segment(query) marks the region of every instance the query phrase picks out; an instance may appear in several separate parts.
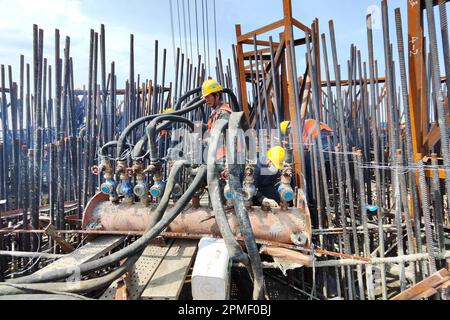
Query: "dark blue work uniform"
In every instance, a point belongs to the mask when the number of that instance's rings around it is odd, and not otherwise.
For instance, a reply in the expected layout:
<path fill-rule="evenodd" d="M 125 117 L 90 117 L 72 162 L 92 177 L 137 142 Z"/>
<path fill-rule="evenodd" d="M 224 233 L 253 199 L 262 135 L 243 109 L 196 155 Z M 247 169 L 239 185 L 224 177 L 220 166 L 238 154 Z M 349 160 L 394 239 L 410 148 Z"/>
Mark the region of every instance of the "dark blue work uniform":
<path fill-rule="evenodd" d="M 257 190 L 256 194 L 253 199 L 254 205 L 258 206 L 262 205 L 262 202 L 264 198 L 272 199 L 279 203 L 281 202 L 280 196 L 278 192 L 278 188 L 280 183 L 281 171 L 279 170 L 275 173 L 269 173 L 268 166 L 262 165 L 260 161 L 258 161 L 254 171 L 254 179 Z"/>

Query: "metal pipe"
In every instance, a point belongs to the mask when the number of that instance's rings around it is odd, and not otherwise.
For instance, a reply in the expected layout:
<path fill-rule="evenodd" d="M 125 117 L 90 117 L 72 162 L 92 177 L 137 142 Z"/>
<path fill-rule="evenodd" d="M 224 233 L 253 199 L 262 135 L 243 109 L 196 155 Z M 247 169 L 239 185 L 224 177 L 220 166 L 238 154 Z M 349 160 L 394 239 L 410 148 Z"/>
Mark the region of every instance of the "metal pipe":
<path fill-rule="evenodd" d="M 314 263 L 314 266 L 318 268 L 324 267 L 345 266 L 370 265 L 394 264 L 412 262 L 422 261 L 430 259 L 428 254 L 414 254 L 412 255 L 405 255 L 401 257 L 376 258 L 372 258 L 368 261 L 348 259 L 339 260 L 319 261 Z M 447 251 L 442 258 L 445 259 L 450 259 L 450 251 Z"/>

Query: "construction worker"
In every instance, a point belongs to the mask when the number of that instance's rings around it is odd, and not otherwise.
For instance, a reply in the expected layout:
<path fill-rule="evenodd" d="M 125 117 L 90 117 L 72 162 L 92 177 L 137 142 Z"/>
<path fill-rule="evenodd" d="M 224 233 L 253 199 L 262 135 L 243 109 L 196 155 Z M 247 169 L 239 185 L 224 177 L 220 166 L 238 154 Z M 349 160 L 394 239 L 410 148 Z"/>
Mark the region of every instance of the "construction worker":
<path fill-rule="evenodd" d="M 316 120 L 312 119 L 307 119 L 304 124 L 303 133 L 303 140 L 304 144 L 310 146 L 313 141 L 317 138 L 318 134 Z M 334 145 L 328 146 L 327 136 L 333 136 L 333 130 L 326 123 L 320 122 L 320 131 L 323 145 L 323 149 L 331 151 L 334 149 Z"/>
<path fill-rule="evenodd" d="M 222 94 L 223 88 L 216 80 L 209 79 L 204 82 L 202 86 L 202 97 L 208 106 L 213 109 L 213 111 L 208 119 L 207 128 L 210 133 L 218 119 L 226 119 L 228 120 L 232 111 L 231 107 L 227 103 L 223 101 Z M 224 143 L 219 147 L 217 153 L 216 160 L 223 160 L 226 155 L 226 149 Z"/>
<path fill-rule="evenodd" d="M 282 145 L 289 148 L 289 147 L 291 144 L 290 137 L 291 125 L 290 121 L 284 121 L 280 123 L 280 129 L 282 136 L 281 134 Z"/>
<path fill-rule="evenodd" d="M 303 142 L 307 147 L 306 149 L 310 150 L 310 146 L 315 139 L 317 138 L 318 134 L 316 126 L 316 120 L 312 119 L 306 119 L 303 128 L 303 135 L 302 133 Z M 322 139 L 323 147 L 324 150 L 334 150 L 334 145 L 328 146 L 327 136 L 333 136 L 333 130 L 325 123 L 321 122 L 320 127 Z M 282 134 L 282 139 L 285 144 L 290 142 L 291 126 L 291 121 L 284 121 L 280 123 L 280 130 Z"/>
<path fill-rule="evenodd" d="M 258 161 L 254 174 L 255 187 L 257 188 L 257 192 L 253 199 L 253 204 L 274 208 L 280 208 L 279 204 L 281 200 L 278 190 L 278 186 L 280 182 L 281 171 L 284 167 L 284 163 L 286 156 L 286 152 L 284 148 L 279 145 L 268 150 L 265 161 L 262 163 Z"/>
<path fill-rule="evenodd" d="M 215 122 L 220 119 L 229 119 L 229 115 L 233 112 L 230 106 L 222 100 L 222 93 L 223 89 L 221 85 L 215 80 L 209 79 L 204 82 L 202 86 L 202 97 L 205 101 L 209 107 L 214 109 L 210 116 L 208 120 L 208 130 L 211 130 L 213 127 Z"/>

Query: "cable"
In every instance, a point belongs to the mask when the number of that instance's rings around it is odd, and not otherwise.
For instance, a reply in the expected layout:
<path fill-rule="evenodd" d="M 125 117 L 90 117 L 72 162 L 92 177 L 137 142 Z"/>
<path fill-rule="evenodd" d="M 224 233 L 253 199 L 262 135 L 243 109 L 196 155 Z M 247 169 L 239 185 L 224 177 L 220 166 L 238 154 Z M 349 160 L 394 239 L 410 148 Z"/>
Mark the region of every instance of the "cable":
<path fill-rule="evenodd" d="M 253 300 L 260 300 L 264 299 L 264 278 L 261 260 L 249 217 L 247 209 L 244 202 L 243 196 L 241 176 L 241 167 L 237 159 L 237 153 L 241 152 L 238 148 L 239 141 L 238 135 L 239 129 L 245 129 L 245 125 L 241 125 L 243 121 L 244 113 L 241 112 L 232 114 L 229 121 L 228 134 L 228 139 L 226 153 L 229 172 L 229 184 L 232 194 L 233 202 L 241 234 L 243 235 L 249 258 L 254 286 L 253 295 Z M 244 154 L 246 149 L 243 150 Z"/>
<path fill-rule="evenodd" d="M 183 52 L 182 41 L 181 23 L 180 12 L 179 0 L 177 0 L 177 6 L 178 18 L 179 34 L 180 48 L 181 52 Z"/>
<path fill-rule="evenodd" d="M 214 0 L 213 4 L 214 14 L 214 24 L 215 40 L 215 54 L 217 57 L 218 53 L 217 36 L 217 32 L 216 17 L 216 0 Z"/>
<path fill-rule="evenodd" d="M 205 31 L 205 18 L 204 1 L 206 0 L 202 0 L 202 26 L 203 42 L 204 52 L 205 66 L 205 70 L 206 68 L 206 48 Z"/>
<path fill-rule="evenodd" d="M 224 119 L 218 119 L 211 131 L 207 161 L 207 173 L 208 189 L 212 205 L 214 210 L 216 222 L 227 247 L 231 259 L 235 262 L 241 262 L 251 271 L 248 256 L 243 251 L 239 244 L 236 240 L 231 229 L 222 203 L 221 190 L 219 182 L 219 167 L 216 161 L 216 159 L 219 143 L 224 132 L 228 126 L 228 121 Z"/>
<path fill-rule="evenodd" d="M 173 49 L 174 63 L 174 67 L 176 70 L 176 56 L 175 39 L 174 26 L 173 9 L 173 5 L 172 0 L 168 0 L 170 1 L 170 12 L 171 24 L 172 42 Z"/>
<path fill-rule="evenodd" d="M 4 295 L 25 294 L 30 291 L 37 292 L 56 292 L 59 294 L 64 292 L 67 293 L 85 293 L 104 288 L 127 272 L 136 262 L 140 256 L 140 253 L 127 259 L 125 263 L 112 272 L 104 276 L 97 278 L 88 280 L 80 281 L 71 286 L 66 282 L 60 282 L 40 284 L 32 284 L 26 285 L 6 283 L 0 283 L 0 296 Z"/>
<path fill-rule="evenodd" d="M 199 45 L 199 35 L 198 18 L 198 11 L 197 0 L 195 0 L 195 10 L 196 28 L 196 36 L 197 52 L 197 56 L 198 58 L 200 54 Z M 200 69 L 199 72 L 200 74 Z"/>
<path fill-rule="evenodd" d="M 182 1 L 183 19 L 184 31 L 185 47 L 186 53 L 186 57 L 188 56 L 188 52 L 187 37 L 186 17 L 185 6 L 185 1 Z"/>
<path fill-rule="evenodd" d="M 188 0 L 188 5 L 187 3 L 188 8 L 188 12 L 189 26 L 189 32 L 190 46 L 191 60 L 193 60 L 192 42 L 192 36 L 191 23 L 190 6 L 190 0 Z"/>
<path fill-rule="evenodd" d="M 211 76 L 211 71 L 210 56 L 210 52 L 209 33 L 209 20 L 208 13 L 209 15 L 208 8 L 208 4 L 207 0 L 205 1 L 206 5 L 206 30 L 207 48 L 208 67 L 208 76 Z"/>

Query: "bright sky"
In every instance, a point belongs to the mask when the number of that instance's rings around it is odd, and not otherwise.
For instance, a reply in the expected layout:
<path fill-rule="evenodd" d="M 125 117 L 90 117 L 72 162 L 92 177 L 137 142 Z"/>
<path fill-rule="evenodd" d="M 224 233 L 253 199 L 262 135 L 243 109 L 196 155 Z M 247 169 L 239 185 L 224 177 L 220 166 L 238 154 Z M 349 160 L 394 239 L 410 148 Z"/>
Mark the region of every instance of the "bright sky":
<path fill-rule="evenodd" d="M 107 65 L 109 70 L 110 62 L 115 60 L 119 83 L 119 87 L 123 87 L 129 71 L 129 35 L 134 33 L 136 49 L 136 74 L 141 74 L 141 79 L 153 78 L 154 40 L 159 39 L 160 63 L 162 59 L 162 48 L 168 48 L 168 79 L 172 79 L 173 55 L 170 9 L 170 2 L 166 0 L 38 0 L 0 0 L 0 63 L 13 66 L 16 75 L 14 80 L 18 82 L 19 55 L 24 54 L 28 63 L 32 63 L 32 36 L 33 24 L 38 24 L 45 32 L 44 54 L 49 60 L 50 64 L 54 65 L 54 28 L 61 29 L 61 47 L 67 34 L 71 37 L 71 54 L 74 58 L 76 87 L 80 87 L 88 82 L 89 34 L 91 27 L 99 32 L 101 23 L 105 23 L 106 29 Z M 366 19 L 367 12 L 375 12 L 376 22 L 374 32 L 377 60 L 383 61 L 383 50 L 381 20 L 381 0 L 292 0 L 294 17 L 309 26 L 315 17 L 319 18 L 321 33 L 325 31 L 328 40 L 328 20 L 334 19 L 340 63 L 344 65 L 349 56 L 351 42 L 355 43 L 362 51 L 363 60 L 367 60 Z M 235 24 L 240 23 L 244 33 L 253 30 L 282 18 L 282 0 L 216 0 L 218 46 L 223 50 L 224 60 L 231 57 L 231 46 L 235 41 Z M 180 44 L 177 1 L 180 7 L 181 19 L 182 46 L 185 47 L 183 12 L 183 2 L 187 18 L 189 2 L 193 55 L 197 53 L 195 18 L 195 2 L 197 2 L 200 35 L 202 34 L 201 0 L 172 0 L 174 9 L 175 37 L 176 47 Z M 395 41 L 395 27 L 393 13 L 396 6 L 401 8 L 405 25 L 406 19 L 406 0 L 390 0 L 389 4 L 391 33 L 391 42 Z M 214 55 L 214 15 L 213 10 L 214 0 L 208 0 L 211 60 Z M 299 59 L 299 74 L 304 72 L 304 58 Z M 189 42 L 189 20 L 186 19 L 187 37 Z M 200 48 L 203 52 L 203 37 L 200 36 Z M 295 37 L 303 37 L 302 33 L 297 33 Z"/>

